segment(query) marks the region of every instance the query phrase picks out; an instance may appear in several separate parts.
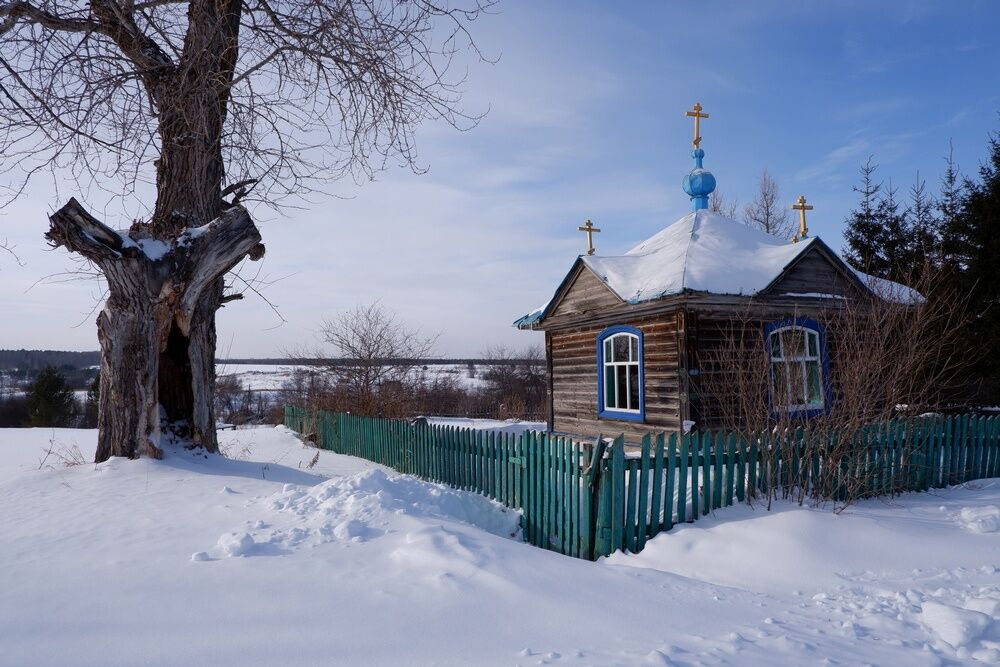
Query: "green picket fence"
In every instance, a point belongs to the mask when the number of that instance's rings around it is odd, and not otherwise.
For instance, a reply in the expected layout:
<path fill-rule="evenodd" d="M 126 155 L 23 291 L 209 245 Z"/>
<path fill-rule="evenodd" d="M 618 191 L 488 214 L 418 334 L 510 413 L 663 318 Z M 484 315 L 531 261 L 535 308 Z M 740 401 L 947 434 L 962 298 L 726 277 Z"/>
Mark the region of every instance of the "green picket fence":
<path fill-rule="evenodd" d="M 751 499 L 797 493 L 841 500 L 940 487 L 1000 474 L 1000 421 L 996 418 L 962 416 L 898 421 L 866 427 L 843 444 L 830 436 L 799 429 L 783 433 L 763 432 L 743 436 L 721 432 L 646 435 L 637 451 L 627 453 L 623 437 L 583 442 L 562 436 L 528 431 L 517 434 L 325 412 L 312 413 L 290 406 L 285 411 L 285 426 L 314 437 L 318 446 L 392 467 L 397 471 L 484 495 L 522 513 L 522 531 L 526 542 L 570 556 L 593 559 L 621 549 L 637 554 L 649 539 L 679 523 L 692 522 L 720 508 Z"/>

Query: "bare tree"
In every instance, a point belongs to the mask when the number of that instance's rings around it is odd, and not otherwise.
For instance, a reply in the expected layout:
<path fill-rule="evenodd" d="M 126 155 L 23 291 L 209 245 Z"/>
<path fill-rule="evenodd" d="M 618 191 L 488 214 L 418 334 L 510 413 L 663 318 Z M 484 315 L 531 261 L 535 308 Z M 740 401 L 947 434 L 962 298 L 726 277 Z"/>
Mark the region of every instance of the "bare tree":
<path fill-rule="evenodd" d="M 759 180 L 759 186 L 754 201 L 744 207 L 744 220 L 747 225 L 777 237 L 785 239 L 790 238 L 795 229 L 789 218 L 788 211 L 781 201 L 778 185 L 771 177 L 765 168 L 761 173 Z"/>
<path fill-rule="evenodd" d="M 397 416 L 395 407 L 401 405 L 411 393 L 412 384 L 422 382 L 413 372 L 433 351 L 437 337 L 425 337 L 417 330 L 409 328 L 378 302 L 361 305 L 323 322 L 320 336 L 331 350 L 315 355 L 336 387 L 346 392 L 346 410 L 372 416 Z"/>
<path fill-rule="evenodd" d="M 739 206 L 738 201 L 734 199 L 731 203 L 726 199 L 718 188 L 711 193 L 709 201 L 709 206 L 710 210 L 731 219 L 736 219 Z"/>
<path fill-rule="evenodd" d="M 314 183 L 347 175 L 363 178 L 395 161 L 419 171 L 413 137 L 415 126 L 427 119 L 441 119 L 459 128 L 476 122 L 457 108 L 463 75 L 453 75 L 451 66 L 458 51 L 468 46 L 478 55 L 467 28 L 490 4 L 490 0 L 468 0 L 470 7 L 452 7 L 447 0 L 24 0 L 0 3 L 0 167 L 15 178 L 3 193 L 8 201 L 18 196 L 33 175 L 49 170 L 59 181 L 74 176 L 80 189 L 95 184 L 129 198 L 141 194 L 142 183 L 155 183 L 156 197 L 145 218 L 121 233 L 91 216 L 75 198 L 51 216 L 47 239 L 97 265 L 108 283 L 108 297 L 97 324 L 102 356 L 98 461 L 117 456 L 162 455 L 158 444 L 165 429 L 193 446 L 218 451 L 213 403 L 216 310 L 242 294 L 224 294 L 224 275 L 245 258 L 257 260 L 265 254 L 261 238 L 244 204 L 252 200 L 273 204 L 288 195 L 307 192 Z"/>

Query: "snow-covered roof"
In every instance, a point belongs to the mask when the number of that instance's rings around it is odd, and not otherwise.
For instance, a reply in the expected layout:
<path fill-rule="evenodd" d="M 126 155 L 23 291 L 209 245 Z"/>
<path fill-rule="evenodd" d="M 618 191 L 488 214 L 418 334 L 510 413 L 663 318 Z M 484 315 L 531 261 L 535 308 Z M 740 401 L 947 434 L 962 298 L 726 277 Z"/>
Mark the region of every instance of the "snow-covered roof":
<path fill-rule="evenodd" d="M 752 295 L 767 287 L 791 261 L 811 247 L 816 238 L 793 244 L 756 230 L 708 210 L 700 210 L 690 213 L 621 256 L 583 256 L 582 261 L 623 300 L 634 303 L 660 298 L 687 290 L 720 294 Z"/>
<path fill-rule="evenodd" d="M 606 284 L 608 288 L 624 301 L 638 303 L 686 292 L 701 292 L 729 295 L 752 296 L 768 287 L 799 256 L 818 245 L 833 253 L 817 236 L 795 243 L 767 234 L 708 210 L 699 210 L 688 214 L 621 256 L 581 256 L 579 260 Z M 856 272 L 860 281 L 888 300 L 900 302 L 917 302 L 922 297 L 910 288 Z M 547 315 L 550 302 L 514 322 L 519 327 L 530 326 Z"/>

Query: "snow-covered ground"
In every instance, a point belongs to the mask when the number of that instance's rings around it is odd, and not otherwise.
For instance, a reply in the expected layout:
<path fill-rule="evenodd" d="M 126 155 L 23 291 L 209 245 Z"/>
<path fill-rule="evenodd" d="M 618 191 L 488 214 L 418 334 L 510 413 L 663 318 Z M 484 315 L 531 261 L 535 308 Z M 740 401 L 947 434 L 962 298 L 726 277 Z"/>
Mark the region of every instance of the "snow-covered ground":
<path fill-rule="evenodd" d="M 51 440 L 60 454 L 75 446 L 90 459 L 97 439 L 93 430 L 0 429 L 0 665 L 431 665 L 658 665 L 731 664 L 762 665 L 853 664 L 905 665 L 1000 664 L 1000 480 L 860 505 L 841 514 L 779 503 L 773 511 L 737 507 L 655 538 L 642 554 L 589 563 L 533 548 L 514 539 L 518 516 L 480 497 L 403 477 L 360 460 L 334 454 L 308 449 L 281 426 L 222 432 L 227 459 L 168 450 L 165 460 L 122 461 L 63 467 L 53 454 L 39 467 Z"/>
<path fill-rule="evenodd" d="M 286 388 L 286 384 L 292 380 L 297 372 L 317 371 L 317 367 L 301 365 L 241 364 L 217 364 L 218 377 L 233 376 L 240 382 L 242 388 L 257 391 L 274 391 Z M 462 388 L 468 390 L 482 389 L 487 385 L 483 377 L 487 369 L 486 365 L 479 365 L 474 368 L 474 377 L 470 377 L 469 366 L 458 364 L 428 364 L 425 371 L 420 365 L 411 370 L 415 377 L 423 377 L 427 383 L 437 379 L 451 378 Z"/>

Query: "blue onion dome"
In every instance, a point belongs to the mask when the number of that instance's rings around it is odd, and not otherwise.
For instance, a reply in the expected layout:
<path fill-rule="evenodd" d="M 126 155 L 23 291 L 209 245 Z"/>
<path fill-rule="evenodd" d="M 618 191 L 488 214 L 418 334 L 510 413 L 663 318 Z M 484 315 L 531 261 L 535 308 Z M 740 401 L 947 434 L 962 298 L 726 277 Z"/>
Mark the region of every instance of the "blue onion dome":
<path fill-rule="evenodd" d="M 684 177 L 682 184 L 684 191 L 691 197 L 695 210 L 707 208 L 708 204 L 708 196 L 716 189 L 716 180 L 712 173 L 703 167 L 704 150 L 698 148 L 691 153 L 695 161 L 695 168 Z"/>

